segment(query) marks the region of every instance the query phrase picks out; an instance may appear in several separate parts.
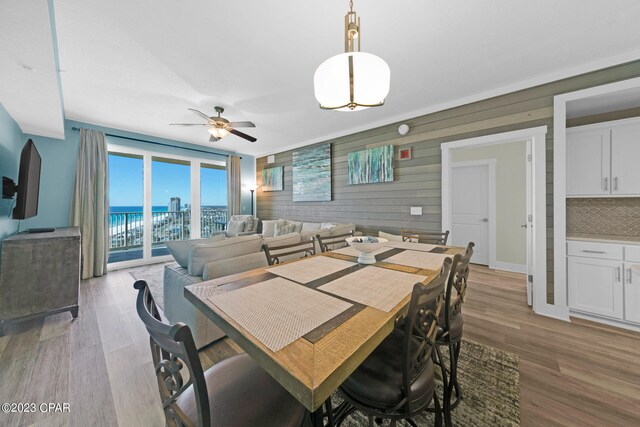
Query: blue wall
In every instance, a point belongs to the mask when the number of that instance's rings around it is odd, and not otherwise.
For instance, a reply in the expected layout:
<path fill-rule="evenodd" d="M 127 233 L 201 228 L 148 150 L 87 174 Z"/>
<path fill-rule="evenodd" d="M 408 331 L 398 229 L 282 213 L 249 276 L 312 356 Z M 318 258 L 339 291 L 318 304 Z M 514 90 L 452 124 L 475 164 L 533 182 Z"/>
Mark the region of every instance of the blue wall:
<path fill-rule="evenodd" d="M 40 188 L 39 211 L 37 216 L 21 222 L 21 229 L 36 227 L 68 227 L 75 176 L 75 166 L 79 142 L 79 131 L 73 131 L 72 127 L 82 127 L 96 129 L 108 133 L 169 144 L 181 147 L 207 150 L 207 147 L 154 137 L 67 120 L 65 122 L 65 140 L 60 140 L 21 133 L 19 128 L 4 109 L 0 109 L 0 174 L 16 179 L 21 147 L 28 138 L 33 139 L 42 158 L 41 184 Z M 160 146 L 116 138 L 107 138 L 110 143 L 162 153 L 202 158 L 211 160 L 226 161 L 225 157 L 180 149 Z M 2 201 L 0 212 L 3 217 L 0 221 L 0 240 L 16 230 L 17 222 L 7 218 L 10 201 Z M 241 153 L 242 182 L 248 184 L 255 183 L 255 158 Z M 248 190 L 243 190 L 242 199 L 242 213 L 250 213 L 250 194 Z M 228 152 L 214 148 L 211 151 L 227 154 Z"/>
<path fill-rule="evenodd" d="M 25 140 L 19 127 L 0 103 L 0 176 L 6 176 L 17 182 L 18 168 L 20 153 Z M 15 232 L 17 228 L 18 223 L 8 217 L 10 213 L 11 200 L 0 199 L 0 240 Z"/>

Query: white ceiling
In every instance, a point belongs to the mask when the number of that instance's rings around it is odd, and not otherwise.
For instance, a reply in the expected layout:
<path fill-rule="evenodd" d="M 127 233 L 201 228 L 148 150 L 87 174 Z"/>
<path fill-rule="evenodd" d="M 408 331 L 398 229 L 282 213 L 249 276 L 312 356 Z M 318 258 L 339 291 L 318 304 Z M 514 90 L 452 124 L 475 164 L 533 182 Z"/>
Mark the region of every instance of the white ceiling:
<path fill-rule="evenodd" d="M 162 0 L 53 0 L 65 118 L 210 146 L 205 128 L 170 128 L 169 122 L 200 122 L 187 108 L 197 108 L 213 116 L 215 104 L 226 108 L 224 116 L 232 121 L 252 120 L 258 128 L 245 130 L 259 140 L 252 144 L 232 135 L 212 145 L 219 148 L 250 154 L 266 154 L 405 119 L 477 99 L 640 58 L 640 2 L 636 0 L 468 0 L 446 1 L 424 0 L 354 0 L 354 7 L 362 20 L 362 50 L 381 56 L 391 67 L 391 91 L 383 107 L 348 113 L 319 110 L 313 94 L 313 72 L 321 62 L 343 50 L 343 17 L 347 10 L 347 0 L 266 1 Z M 46 113 L 33 114 L 37 103 L 54 115 L 53 96 L 19 80 L 11 89 L 3 78 L 0 101 L 24 129 L 42 128 L 42 134 L 55 133 L 42 125 L 50 120 Z M 34 10 L 25 3 L 39 3 L 38 13 L 48 0 L 3 1 L 0 7 L 1 25 L 7 21 L 18 29 L 11 43 L 2 43 L 2 70 L 22 60 L 14 51 L 35 53 L 38 60 L 54 43 L 43 46 L 24 25 L 5 18 L 5 9 Z M 0 28 L 1 37 L 7 28 Z"/>

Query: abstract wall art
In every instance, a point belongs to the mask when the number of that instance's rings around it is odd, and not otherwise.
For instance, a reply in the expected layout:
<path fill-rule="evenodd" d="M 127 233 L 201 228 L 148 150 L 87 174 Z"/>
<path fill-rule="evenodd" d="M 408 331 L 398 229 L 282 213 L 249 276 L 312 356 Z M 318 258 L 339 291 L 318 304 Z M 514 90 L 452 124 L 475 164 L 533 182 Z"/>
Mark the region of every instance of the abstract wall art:
<path fill-rule="evenodd" d="M 378 147 L 352 153 L 348 153 L 348 184 L 360 184 L 390 182 L 394 181 L 394 148 L 392 144 L 386 146 Z"/>
<path fill-rule="evenodd" d="M 273 168 L 266 168 L 262 170 L 262 191 L 282 191 L 284 188 L 284 167 L 275 167 Z"/>
<path fill-rule="evenodd" d="M 310 201 L 331 201 L 331 144 L 329 143 L 294 151 L 292 160 L 293 198 L 293 202 Z"/>

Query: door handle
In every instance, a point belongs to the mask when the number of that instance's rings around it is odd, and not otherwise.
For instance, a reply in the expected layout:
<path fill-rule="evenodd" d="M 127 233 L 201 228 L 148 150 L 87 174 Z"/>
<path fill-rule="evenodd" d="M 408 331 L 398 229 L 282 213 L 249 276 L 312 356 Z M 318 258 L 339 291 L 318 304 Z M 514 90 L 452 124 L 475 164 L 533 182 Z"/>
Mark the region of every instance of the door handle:
<path fill-rule="evenodd" d="M 488 222 L 488 218 L 483 218 L 479 220 L 482 222 L 486 222 L 484 223 Z"/>
<path fill-rule="evenodd" d="M 521 227 L 522 228 L 526 229 L 528 226 L 527 224 L 522 224 Z"/>

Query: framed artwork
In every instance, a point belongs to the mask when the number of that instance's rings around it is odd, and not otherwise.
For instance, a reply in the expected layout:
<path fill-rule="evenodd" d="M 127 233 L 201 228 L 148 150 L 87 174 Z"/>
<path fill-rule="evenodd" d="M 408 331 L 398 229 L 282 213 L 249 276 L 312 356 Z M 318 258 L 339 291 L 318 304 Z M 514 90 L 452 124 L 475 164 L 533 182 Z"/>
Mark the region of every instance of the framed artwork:
<path fill-rule="evenodd" d="M 386 146 L 378 147 L 348 154 L 348 183 L 352 185 L 357 184 L 392 182 L 394 179 L 394 148 L 392 144 Z"/>
<path fill-rule="evenodd" d="M 411 148 L 405 148 L 399 150 L 399 159 L 402 160 L 410 160 L 411 158 Z"/>
<path fill-rule="evenodd" d="M 293 165 L 292 169 L 293 191 L 293 202 L 308 201 L 331 201 L 331 144 L 327 143 L 293 152 Z"/>
<path fill-rule="evenodd" d="M 262 191 L 283 191 L 284 187 L 284 167 L 280 166 L 282 167 L 266 168 L 262 170 Z"/>

